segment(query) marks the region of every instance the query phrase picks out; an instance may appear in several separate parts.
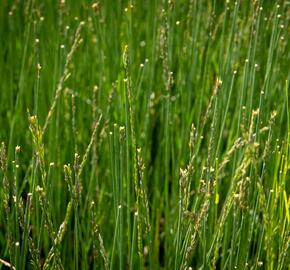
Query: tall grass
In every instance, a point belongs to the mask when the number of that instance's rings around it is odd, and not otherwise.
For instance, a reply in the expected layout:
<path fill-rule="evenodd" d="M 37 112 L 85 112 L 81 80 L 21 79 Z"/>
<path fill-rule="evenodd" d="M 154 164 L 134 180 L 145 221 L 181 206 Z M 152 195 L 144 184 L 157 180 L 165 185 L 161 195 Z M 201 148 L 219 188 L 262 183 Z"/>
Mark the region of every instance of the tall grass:
<path fill-rule="evenodd" d="M 0 92 L 0 202 L 0 269 L 280 269 L 290 269 L 290 199 L 289 195 L 290 123 L 289 105 L 290 53 L 290 1 L 192 1 L 45 1 L 4 1 L 0 2 L 0 35 L 1 39 L 0 62 L 1 87 Z"/>

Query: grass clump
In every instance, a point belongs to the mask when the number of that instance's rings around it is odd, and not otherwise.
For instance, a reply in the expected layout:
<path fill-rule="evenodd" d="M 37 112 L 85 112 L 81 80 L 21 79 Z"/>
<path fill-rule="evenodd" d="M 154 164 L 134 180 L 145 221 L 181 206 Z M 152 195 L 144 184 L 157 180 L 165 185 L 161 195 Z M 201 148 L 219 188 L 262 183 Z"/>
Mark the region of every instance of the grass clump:
<path fill-rule="evenodd" d="M 0 33 L 2 48 L 0 55 L 1 90 L 0 95 L 0 202 L 0 269 L 280 269 L 290 269 L 290 241 L 289 152 L 290 132 L 289 97 L 290 61 L 289 32 L 290 8 L 289 1 L 114 1 L 57 1 L 26 1 L 1 1 L 0 6 Z"/>

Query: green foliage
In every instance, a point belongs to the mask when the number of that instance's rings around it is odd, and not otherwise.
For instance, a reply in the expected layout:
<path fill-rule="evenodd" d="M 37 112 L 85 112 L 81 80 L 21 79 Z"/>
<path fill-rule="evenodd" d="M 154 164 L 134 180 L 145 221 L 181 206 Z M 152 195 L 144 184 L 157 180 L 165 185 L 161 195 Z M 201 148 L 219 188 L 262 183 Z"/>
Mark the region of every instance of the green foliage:
<path fill-rule="evenodd" d="M 290 269 L 290 186 L 289 182 L 290 138 L 289 94 L 290 64 L 290 2 L 285 0 L 271 1 L 198 1 L 194 0 L 166 1 L 105 1 L 4 1 L 0 1 L 0 88 L 0 192 L 0 269 L 265 269 Z"/>

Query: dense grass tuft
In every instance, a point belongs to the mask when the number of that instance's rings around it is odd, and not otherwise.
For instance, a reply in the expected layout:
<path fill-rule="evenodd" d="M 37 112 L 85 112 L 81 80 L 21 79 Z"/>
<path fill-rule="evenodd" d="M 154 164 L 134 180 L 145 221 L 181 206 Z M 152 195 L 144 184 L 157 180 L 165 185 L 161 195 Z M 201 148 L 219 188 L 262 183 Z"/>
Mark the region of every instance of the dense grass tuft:
<path fill-rule="evenodd" d="M 195 0 L 165 1 L 40 1 L 36 0 L 18 1 L 2 0 L 0 4 L 0 89 L 0 262 L 0 269 L 263 269 L 290 269 L 290 186 L 289 182 L 290 154 L 290 116 L 289 94 L 290 64 L 290 2 L 285 0 L 273 1 L 199 1 Z"/>

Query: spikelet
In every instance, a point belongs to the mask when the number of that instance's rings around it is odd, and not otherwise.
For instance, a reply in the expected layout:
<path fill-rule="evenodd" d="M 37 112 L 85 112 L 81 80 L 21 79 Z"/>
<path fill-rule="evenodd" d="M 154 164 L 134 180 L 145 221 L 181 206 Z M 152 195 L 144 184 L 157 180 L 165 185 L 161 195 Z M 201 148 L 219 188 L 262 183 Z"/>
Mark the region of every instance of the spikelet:
<path fill-rule="evenodd" d="M 44 187 L 45 185 L 46 175 L 45 156 L 44 158 L 45 152 L 44 154 L 43 134 L 40 125 L 39 126 L 37 116 L 30 116 L 29 119 L 29 128 L 31 132 L 35 148 L 37 158 L 40 165 L 40 167 L 42 178 L 42 183 Z"/>
<path fill-rule="evenodd" d="M 98 254 L 99 252 L 103 260 L 104 266 L 105 269 L 108 270 L 109 268 L 109 261 L 107 257 L 103 241 L 98 225 L 96 221 L 96 215 L 95 217 L 96 210 L 96 206 L 94 201 L 92 201 L 91 204 L 91 214 L 92 212 L 91 219 L 92 227 L 93 251 L 94 260 L 96 261 L 98 257 Z M 97 250 L 96 241 L 98 242 L 99 250 Z"/>

